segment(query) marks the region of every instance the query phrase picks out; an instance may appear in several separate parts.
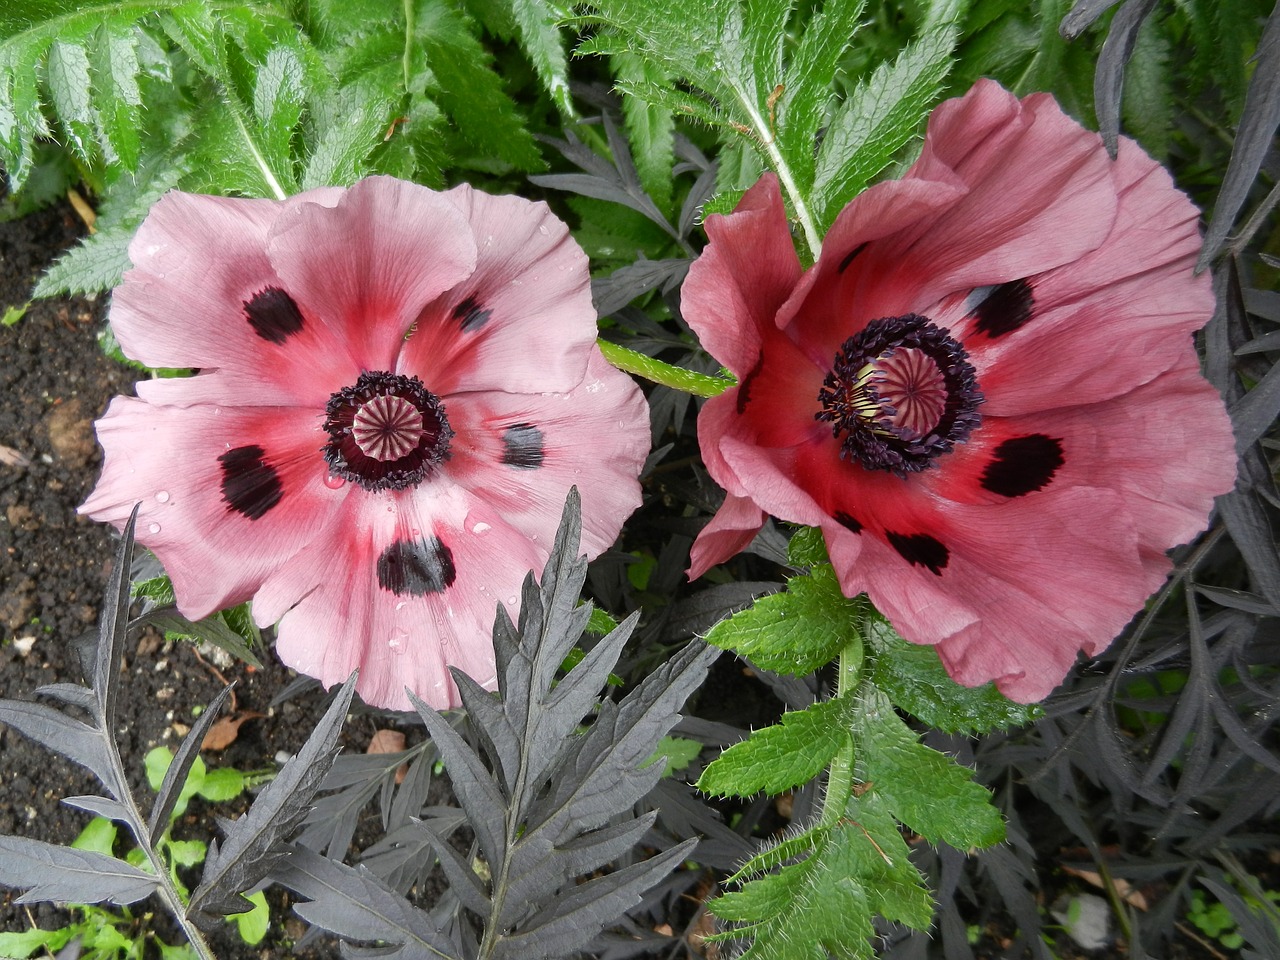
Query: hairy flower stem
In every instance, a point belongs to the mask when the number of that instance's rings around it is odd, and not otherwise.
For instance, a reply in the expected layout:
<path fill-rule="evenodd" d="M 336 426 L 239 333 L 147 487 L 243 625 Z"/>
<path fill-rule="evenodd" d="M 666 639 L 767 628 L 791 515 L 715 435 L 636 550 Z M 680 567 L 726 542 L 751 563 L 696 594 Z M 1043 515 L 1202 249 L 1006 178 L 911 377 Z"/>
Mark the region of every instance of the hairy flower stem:
<path fill-rule="evenodd" d="M 601 338 L 597 342 L 605 359 L 619 370 L 643 377 L 653 382 L 700 397 L 710 397 L 715 396 L 734 386 L 735 381 L 726 377 L 703 374 L 672 365 L 610 342 Z"/>
<path fill-rule="evenodd" d="M 820 824 L 827 827 L 834 826 L 844 815 L 853 786 L 855 746 L 851 735 L 834 757 L 829 768 L 827 787 L 823 798 Z M 861 630 L 858 635 L 841 650 L 837 671 L 837 698 L 851 694 L 862 680 L 863 648 Z"/>

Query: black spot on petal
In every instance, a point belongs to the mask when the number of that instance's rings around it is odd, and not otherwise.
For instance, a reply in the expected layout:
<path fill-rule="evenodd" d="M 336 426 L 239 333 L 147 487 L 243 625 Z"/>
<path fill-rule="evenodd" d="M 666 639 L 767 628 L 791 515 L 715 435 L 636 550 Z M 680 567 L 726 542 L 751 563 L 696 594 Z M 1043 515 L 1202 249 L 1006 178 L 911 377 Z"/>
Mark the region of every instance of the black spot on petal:
<path fill-rule="evenodd" d="M 885 534 L 891 546 L 907 561 L 913 565 L 925 567 L 939 577 L 949 561 L 949 549 L 940 541 L 929 534 L 901 534 L 889 531 Z"/>
<path fill-rule="evenodd" d="M 397 541 L 386 548 L 378 558 L 376 571 L 380 586 L 398 596 L 408 595 L 417 596 L 443 592 L 456 581 L 456 570 L 450 549 L 437 537 L 431 536 L 414 540 Z"/>
<path fill-rule="evenodd" d="M 459 322 L 461 329 L 465 332 L 473 332 L 483 326 L 491 317 L 492 311 L 483 308 L 474 296 L 469 296 L 458 304 L 453 310 L 452 314 L 454 319 Z"/>
<path fill-rule="evenodd" d="M 1022 327 L 1033 317 L 1034 299 L 1030 284 L 1026 278 L 1000 284 L 994 287 L 989 294 L 974 310 L 977 317 L 976 331 L 986 334 L 990 340 L 1010 333 Z"/>
<path fill-rule="evenodd" d="M 862 523 L 848 513 L 841 511 L 836 511 L 833 515 L 834 519 L 849 531 L 856 534 L 861 533 L 864 528 Z"/>
<path fill-rule="evenodd" d="M 762 349 L 755 364 L 740 383 L 736 399 L 736 410 L 739 415 L 743 414 L 750 399 L 750 393 L 754 380 L 761 371 L 764 361 L 763 349 Z"/>
<path fill-rule="evenodd" d="M 843 273 L 851 265 L 855 258 L 864 251 L 869 243 L 865 242 L 856 247 L 842 259 L 838 265 L 837 269 L 839 273 Z"/>
<path fill-rule="evenodd" d="M 251 520 L 259 519 L 280 502 L 283 494 L 283 486 L 278 473 L 265 459 L 265 451 L 258 445 L 248 445 L 227 451 L 218 458 L 222 472 L 221 486 L 224 500 L 228 505 L 228 510 L 236 511 Z"/>
<path fill-rule="evenodd" d="M 502 463 L 521 469 L 535 469 L 542 465 L 545 455 L 543 434 L 535 425 L 527 423 L 517 423 L 507 428 L 503 435 L 504 449 Z"/>
<path fill-rule="evenodd" d="M 1065 461 L 1061 440 L 1040 433 L 1004 440 L 995 450 L 992 459 L 985 468 L 980 482 L 985 489 L 1005 497 L 1017 497 L 1039 490 L 1048 484 Z"/>
<path fill-rule="evenodd" d="M 276 344 L 283 344 L 292 336 L 300 332 L 304 326 L 304 319 L 297 304 L 288 293 L 277 287 L 266 287 L 243 304 L 245 316 L 256 334 L 263 339 Z"/>

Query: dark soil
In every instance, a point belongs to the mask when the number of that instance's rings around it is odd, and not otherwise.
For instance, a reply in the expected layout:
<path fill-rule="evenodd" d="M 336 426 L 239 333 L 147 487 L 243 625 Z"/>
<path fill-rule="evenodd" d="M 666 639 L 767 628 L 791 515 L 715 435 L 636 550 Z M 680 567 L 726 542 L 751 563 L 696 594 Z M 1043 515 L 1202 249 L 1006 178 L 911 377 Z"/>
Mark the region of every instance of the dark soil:
<path fill-rule="evenodd" d="M 103 321 L 106 300 L 76 299 L 35 301 L 16 325 L 0 328 L 0 385 L 6 400 L 0 418 L 0 697 L 31 700 L 41 684 L 83 681 L 72 642 L 94 628 L 116 544 L 112 530 L 76 514 L 96 480 L 101 460 L 92 425 L 114 394 L 131 392 L 135 373 L 103 355 L 95 342 Z M 265 714 L 240 726 L 238 740 L 220 754 L 204 752 L 205 763 L 253 771 L 272 766 L 276 755 L 296 753 L 319 714 L 319 697 L 304 697 L 274 709 L 269 704 L 294 675 L 265 655 L 263 671 L 235 663 L 221 670 L 186 643 L 168 643 L 151 631 L 130 639 L 126 654 L 116 736 L 143 807 L 149 795 L 142 759 L 156 745 L 175 747 L 193 720 L 192 709 L 209 702 L 227 681 L 236 681 L 237 709 Z M 74 840 L 91 817 L 59 802 L 64 797 L 102 792 L 92 775 L 0 724 L 0 833 L 65 844 Z M 41 270 L 85 230 L 68 204 L 60 206 L 15 222 L 0 223 L 0 310 L 25 303 Z M 278 889 L 272 896 L 272 928 L 259 947 L 248 948 L 228 924 L 210 934 L 220 959 L 282 956 L 303 931 Z M 69 914 L 44 904 L 17 905 L 15 892 L 0 889 L 0 932 L 65 926 Z M 176 831 L 208 841 L 213 818 L 194 804 Z M 373 731 L 372 722 L 357 722 L 349 732 L 350 748 L 363 749 Z M 162 931 L 170 929 L 166 918 L 135 910 L 137 922 Z M 240 811 L 234 802 L 216 809 L 221 816 L 235 817 Z M 168 942 L 181 943 L 180 935 L 163 933 Z M 324 948 L 311 956 L 337 955 Z M 128 851 L 122 839 L 116 854 Z"/>

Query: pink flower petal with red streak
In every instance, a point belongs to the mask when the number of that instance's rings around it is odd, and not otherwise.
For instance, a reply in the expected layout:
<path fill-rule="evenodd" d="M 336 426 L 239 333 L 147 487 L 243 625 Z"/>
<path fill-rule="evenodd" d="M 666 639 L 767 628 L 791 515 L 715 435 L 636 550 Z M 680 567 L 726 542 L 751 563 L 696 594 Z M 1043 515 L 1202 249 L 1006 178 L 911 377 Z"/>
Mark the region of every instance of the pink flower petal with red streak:
<path fill-rule="evenodd" d="M 410 709 L 405 686 L 438 708 L 460 705 L 448 667 L 457 667 L 491 690 L 497 678 L 489 638 L 499 602 L 516 618 L 521 583 L 529 568 L 541 568 L 547 549 L 497 523 L 478 535 L 474 529 L 484 516 L 497 521 L 487 504 L 458 487 L 442 482 L 396 495 L 392 511 L 370 498 L 352 498 L 329 530 L 266 579 L 254 602 L 254 616 L 262 626 L 278 620 L 277 652 L 285 663 L 327 685 L 341 682 L 356 667 L 361 671 L 356 688 L 365 701 L 393 709 Z"/>
<path fill-rule="evenodd" d="M 326 487 L 324 463 L 315 453 L 322 440 L 317 421 L 308 411 L 287 408 L 171 407 L 118 396 L 96 427 L 105 455 L 102 477 L 80 512 L 121 527 L 136 502 L 140 502 L 136 539 L 159 557 L 172 579 L 183 613 L 195 619 L 250 599 L 261 580 L 273 569 L 303 548 L 333 517 L 346 492 Z M 228 501 L 225 485 L 230 467 L 238 464 L 248 469 L 242 507 L 255 513 L 274 500 L 258 517 L 252 519 Z M 241 452 L 252 449 L 261 449 L 260 457 Z"/>
<path fill-rule="evenodd" d="M 1113 163 L 1095 135 L 1080 128 L 1043 95 L 1021 101 L 987 81 L 934 111 L 921 158 L 900 182 L 877 185 L 852 202 L 834 223 L 818 263 L 800 278 L 775 316 L 762 318 L 733 303 L 752 276 L 746 267 L 689 272 L 684 313 L 692 328 L 718 345 L 732 341 L 735 324 L 754 359 L 737 389 L 705 405 L 699 435 L 708 469 L 731 497 L 696 546 L 695 573 L 722 559 L 761 512 L 822 528 L 842 588 L 850 597 L 864 590 L 908 641 L 935 645 L 954 678 L 971 685 L 994 680 L 1007 695 L 1024 701 L 1042 698 L 1062 679 L 1080 651 L 1094 656 L 1108 644 L 1168 572 L 1165 550 L 1202 530 L 1214 496 L 1231 489 L 1235 465 L 1230 426 L 1220 400 L 1200 376 L 1190 334 L 1213 310 L 1206 279 L 1192 273 L 1199 246 L 1195 211 L 1156 164 L 1126 140 Z M 937 421 L 946 443 L 921 433 L 931 401 L 920 400 L 905 435 L 896 435 L 864 417 L 888 417 L 874 387 L 887 363 L 897 372 L 894 389 L 909 398 L 910 374 L 949 370 L 956 410 L 978 410 L 975 420 Z M 861 346 L 922 328 L 938 331 L 928 347 L 898 344 L 909 354 L 893 361 Z M 750 250 L 728 255 L 714 232 L 709 252 L 716 264 L 750 264 Z M 920 450 L 894 459 L 865 451 L 918 442 Z M 844 446 L 849 430 L 869 431 L 861 446 Z M 977 408 L 958 405 L 971 389 L 986 399 Z"/>
<path fill-rule="evenodd" d="M 349 188 L 335 205 L 292 204 L 273 223 L 267 249 L 277 273 L 306 315 L 318 318 L 334 335 L 358 370 L 393 370 L 405 335 L 424 306 L 473 274 L 476 262 L 476 240 L 454 205 L 436 191 L 390 177 L 370 177 Z"/>
<path fill-rule="evenodd" d="M 596 315 L 591 298 L 587 257 L 545 203 L 534 203 L 517 197 L 488 195 L 463 184 L 444 195 L 467 220 L 477 241 L 477 269 L 467 281 L 456 285 L 422 309 L 400 357 L 400 370 L 418 375 L 441 395 L 467 390 L 486 390 L 567 392 L 577 385 L 597 334 Z"/>
<path fill-rule="evenodd" d="M 522 535 L 548 544 L 555 536 L 568 488 L 577 485 L 583 501 L 582 550 L 592 558 L 617 539 L 622 520 L 640 505 L 640 491 L 636 480 L 649 450 L 648 434 L 634 428 L 648 418 L 644 397 L 630 378 L 610 366 L 597 351 L 590 358 L 585 379 L 572 391 L 550 396 L 477 391 L 458 394 L 448 401 L 458 435 L 448 467 L 448 477 L 499 512 L 505 524 Z"/>

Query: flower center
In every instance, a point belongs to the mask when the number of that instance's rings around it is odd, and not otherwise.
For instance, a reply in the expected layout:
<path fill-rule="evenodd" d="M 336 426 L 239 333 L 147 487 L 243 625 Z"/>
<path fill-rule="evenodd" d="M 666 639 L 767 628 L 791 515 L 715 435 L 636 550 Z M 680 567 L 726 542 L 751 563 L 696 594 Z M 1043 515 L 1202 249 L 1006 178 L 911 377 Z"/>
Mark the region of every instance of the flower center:
<path fill-rule="evenodd" d="M 376 371 L 363 373 L 354 384 L 333 394 L 328 401 L 324 426 L 330 437 L 323 453 L 332 475 L 355 482 L 370 492 L 415 486 L 449 457 L 449 444 L 453 434 L 440 399 L 426 388 L 418 378 Z"/>
<path fill-rule="evenodd" d="M 889 470 L 900 476 L 928 468 L 937 457 L 965 440 L 982 419 L 976 408 L 984 401 L 964 348 L 943 329 L 916 313 L 876 320 L 842 345 L 817 397 L 822 406 L 814 418 L 832 423 L 833 435 L 842 439 L 841 458 L 855 459 L 869 469 Z"/>

